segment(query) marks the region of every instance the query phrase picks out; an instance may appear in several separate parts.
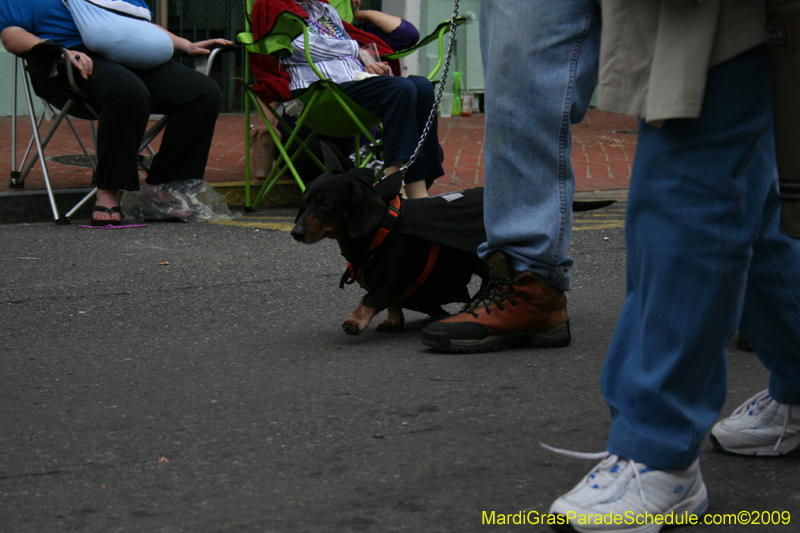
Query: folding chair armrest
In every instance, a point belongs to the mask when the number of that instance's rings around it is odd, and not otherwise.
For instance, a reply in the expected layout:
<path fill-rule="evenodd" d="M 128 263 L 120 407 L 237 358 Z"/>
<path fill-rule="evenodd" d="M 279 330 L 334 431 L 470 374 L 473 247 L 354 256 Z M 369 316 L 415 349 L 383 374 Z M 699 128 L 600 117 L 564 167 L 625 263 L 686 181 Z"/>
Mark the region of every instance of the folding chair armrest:
<path fill-rule="evenodd" d="M 308 29 L 303 18 L 293 13 L 286 11 L 279 15 L 273 25 L 271 30 L 256 40 L 252 32 L 242 32 L 237 35 L 237 39 L 249 52 L 272 56 L 279 60 L 290 57 L 293 53 L 292 41 Z"/>
<path fill-rule="evenodd" d="M 235 52 L 241 50 L 242 46 L 236 43 L 229 45 L 222 45 L 216 44 L 210 47 L 209 49 L 212 54 L 216 53 Z M 208 56 L 193 56 L 184 52 L 176 51 L 173 53 L 173 57 L 182 58 L 196 58 L 209 57 L 211 54 Z"/>
<path fill-rule="evenodd" d="M 240 45 L 235 43 L 230 45 L 213 45 L 210 49 L 210 55 L 193 56 L 183 53 L 176 52 L 173 57 L 189 58 L 193 59 L 195 70 L 208 75 L 212 69 L 213 63 L 219 53 L 226 53 L 239 52 L 243 47 Z"/>
<path fill-rule="evenodd" d="M 257 41 L 251 32 L 241 32 L 237 34 L 236 39 L 240 45 L 248 52 L 263 55 L 270 55 L 270 48 L 267 44 L 264 39 Z"/>
<path fill-rule="evenodd" d="M 294 52 L 292 41 L 302 33 L 304 38 L 304 51 L 307 62 L 320 80 L 327 79 L 316 66 L 310 54 L 308 27 L 304 19 L 292 13 L 284 12 L 279 17 L 279 22 L 275 23 L 271 32 L 256 41 L 252 33 L 244 32 L 238 34 L 237 38 L 249 52 L 265 55 L 270 55 L 278 60 L 290 57 Z"/>
<path fill-rule="evenodd" d="M 426 46 L 434 41 L 438 41 L 438 60 L 436 66 L 428 76 L 428 79 L 432 79 L 440 68 L 443 61 L 444 47 L 444 35 L 450 32 L 452 20 L 446 20 L 441 23 L 429 34 L 422 39 L 415 45 L 406 49 L 382 56 L 383 60 L 391 60 L 400 59 L 409 55 Z M 476 14 L 468 11 L 466 14 L 457 18 L 455 22 L 456 27 L 466 23 L 471 23 L 477 20 Z"/>
<path fill-rule="evenodd" d="M 382 56 L 383 59 L 400 59 L 413 53 L 434 41 L 442 41 L 444 34 L 448 32 L 452 21 L 447 20 L 442 22 L 429 34 L 423 38 L 414 46 Z M 465 23 L 469 23 L 478 19 L 473 13 L 469 12 L 467 14 L 456 19 L 456 27 Z"/>
<path fill-rule="evenodd" d="M 211 49 L 213 53 L 213 51 L 218 51 L 220 53 L 239 52 L 243 47 L 235 43 L 227 45 L 213 45 Z"/>
<path fill-rule="evenodd" d="M 69 57 L 66 47 L 59 43 L 47 40 L 43 40 L 28 50 L 17 54 L 26 61 L 28 70 L 32 73 L 36 75 L 48 77 L 52 69 L 53 65 L 63 57 L 65 58 L 66 71 L 70 85 L 74 90 L 79 90 L 75 81 L 72 64 L 67 58 Z"/>
<path fill-rule="evenodd" d="M 341 19 L 346 22 L 353 24 L 354 20 L 354 14 L 351 0 L 330 0 L 329 2 L 332 7 L 339 13 Z"/>

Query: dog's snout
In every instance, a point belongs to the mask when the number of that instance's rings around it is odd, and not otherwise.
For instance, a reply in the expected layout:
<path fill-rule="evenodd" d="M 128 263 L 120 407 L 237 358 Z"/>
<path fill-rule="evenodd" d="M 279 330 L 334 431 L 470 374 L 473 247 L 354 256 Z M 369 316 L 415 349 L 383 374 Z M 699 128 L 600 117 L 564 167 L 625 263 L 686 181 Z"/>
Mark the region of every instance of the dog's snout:
<path fill-rule="evenodd" d="M 296 224 L 291 232 L 291 236 L 296 240 L 302 242 L 304 241 L 307 231 L 306 226 L 301 224 Z"/>

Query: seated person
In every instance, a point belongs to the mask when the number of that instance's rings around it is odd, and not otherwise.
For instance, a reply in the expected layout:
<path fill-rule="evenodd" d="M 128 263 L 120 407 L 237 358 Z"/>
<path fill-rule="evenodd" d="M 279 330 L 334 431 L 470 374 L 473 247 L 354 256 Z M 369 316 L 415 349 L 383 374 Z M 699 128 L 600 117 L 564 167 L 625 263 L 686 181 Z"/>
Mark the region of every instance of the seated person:
<path fill-rule="evenodd" d="M 168 61 L 156 67 L 143 70 L 132 70 L 91 51 L 83 45 L 81 36 L 69 10 L 61 0 L 0 0 L 0 38 L 7 51 L 16 54 L 26 51 L 45 39 L 57 42 L 68 48 L 68 59 L 81 75 L 76 77 L 77 84 L 99 108 L 96 152 L 98 159 L 96 175 L 97 195 L 92 218 L 95 225 L 115 224 L 120 221 L 119 190 L 139 191 L 138 149 L 147 128 L 150 114 L 163 114 L 169 117 L 158 154 L 154 158 L 146 182 L 151 185 L 160 185 L 174 181 L 203 178 L 222 98 L 219 86 L 210 78 L 175 61 Z M 215 39 L 193 43 L 168 32 L 176 51 L 192 56 L 208 55 L 210 46 L 230 44 L 227 40 Z M 40 90 L 47 94 L 58 95 L 69 86 L 63 64 L 58 67 L 58 75 L 49 79 Z M 126 0 L 130 3 L 146 8 L 145 0 Z"/>
<path fill-rule="evenodd" d="M 379 39 L 343 22 L 334 8 L 322 0 L 257 0 L 252 13 L 254 38 L 258 39 L 269 31 L 280 13 L 286 11 L 294 13 L 308 21 L 311 57 L 321 72 L 337 84 L 353 100 L 373 115 L 380 117 L 383 123 L 383 144 L 387 175 L 397 171 L 414 153 L 434 102 L 433 84 L 424 77 L 412 76 L 405 78 L 393 76 L 388 63 L 373 63 L 365 67 L 358 59 L 360 44 L 376 43 L 381 54 L 391 53 L 389 47 Z M 293 41 L 294 55 L 280 62 L 271 57 L 255 54 L 250 54 L 250 65 L 256 77 L 254 90 L 265 103 L 289 100 L 298 96 L 318 78 L 306 61 L 303 37 L 299 36 Z M 408 198 L 427 197 L 426 183 L 443 175 L 438 138 L 436 117 L 422 147 L 420 154 L 405 176 L 405 193 Z"/>
<path fill-rule="evenodd" d="M 412 47 L 418 42 L 420 37 L 419 32 L 415 26 L 404 19 L 375 10 L 360 10 L 362 0 L 351 0 L 356 28 L 376 36 L 383 41 L 396 52 Z"/>

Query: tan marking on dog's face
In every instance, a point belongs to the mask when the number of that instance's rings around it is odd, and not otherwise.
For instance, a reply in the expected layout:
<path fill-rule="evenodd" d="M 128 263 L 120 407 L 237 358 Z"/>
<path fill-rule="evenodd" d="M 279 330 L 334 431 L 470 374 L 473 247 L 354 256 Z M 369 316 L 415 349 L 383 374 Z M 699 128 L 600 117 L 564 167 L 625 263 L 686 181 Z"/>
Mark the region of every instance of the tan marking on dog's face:
<path fill-rule="evenodd" d="M 324 238 L 336 239 L 341 238 L 344 234 L 341 224 L 337 222 L 329 223 L 324 222 L 310 214 L 304 221 L 306 228 L 305 236 L 302 242 L 308 244 L 312 244 L 318 242 Z"/>
<path fill-rule="evenodd" d="M 331 176 L 322 176 L 310 184 L 303 199 L 303 206 L 292 234 L 295 239 L 307 244 L 313 244 L 324 238 L 340 240 L 347 237 L 347 211 L 352 200 L 352 189 L 348 181 Z"/>

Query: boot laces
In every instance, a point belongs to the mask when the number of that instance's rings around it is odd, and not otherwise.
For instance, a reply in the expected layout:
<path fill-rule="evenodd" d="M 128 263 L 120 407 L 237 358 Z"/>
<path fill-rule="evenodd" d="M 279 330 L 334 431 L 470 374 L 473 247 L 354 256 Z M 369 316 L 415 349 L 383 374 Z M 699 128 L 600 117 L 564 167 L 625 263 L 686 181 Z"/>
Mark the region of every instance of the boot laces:
<path fill-rule="evenodd" d="M 626 469 L 632 468 L 633 475 L 635 482 L 642 504 L 646 509 L 648 504 L 645 495 L 641 479 L 640 469 L 635 462 L 623 458 L 607 451 L 595 453 L 588 453 L 556 448 L 540 442 L 541 446 L 549 451 L 562 455 L 575 458 L 589 460 L 602 460 L 592 472 L 592 479 L 595 485 L 599 487 L 603 487 L 609 485 L 625 472 Z M 647 465 L 640 464 L 645 469 Z"/>
<path fill-rule="evenodd" d="M 468 312 L 477 318 L 476 310 L 485 308 L 487 314 L 491 314 L 490 306 L 495 304 L 500 312 L 504 310 L 503 302 L 508 301 L 512 306 L 516 306 L 515 291 L 515 286 L 525 286 L 527 282 L 514 280 L 498 279 L 493 277 L 487 285 L 473 297 L 472 301 L 465 305 L 461 312 Z"/>

